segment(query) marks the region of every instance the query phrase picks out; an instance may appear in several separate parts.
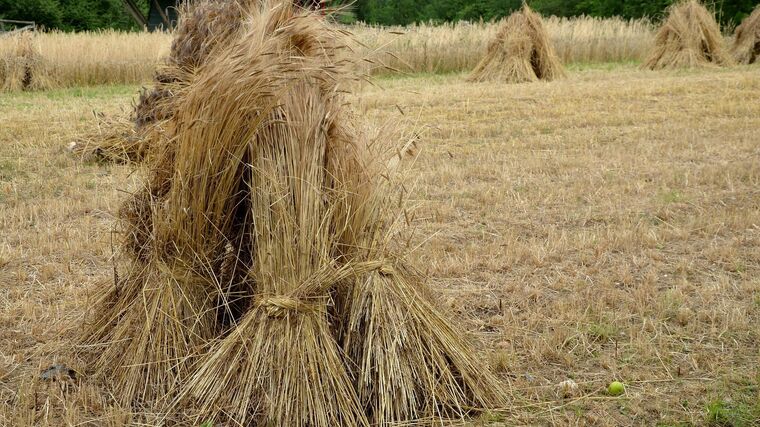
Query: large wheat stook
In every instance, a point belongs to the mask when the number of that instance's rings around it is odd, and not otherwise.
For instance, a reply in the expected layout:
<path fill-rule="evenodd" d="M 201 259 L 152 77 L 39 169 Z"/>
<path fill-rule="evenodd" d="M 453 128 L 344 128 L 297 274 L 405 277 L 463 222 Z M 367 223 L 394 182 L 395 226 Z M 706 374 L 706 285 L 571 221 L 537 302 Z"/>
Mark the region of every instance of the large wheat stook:
<path fill-rule="evenodd" d="M 502 405 L 498 382 L 477 364 L 475 349 L 436 307 L 425 285 L 396 253 L 395 235 L 403 207 L 396 201 L 398 156 L 386 155 L 396 146 L 382 135 L 372 137 L 357 123 L 344 94 L 356 78 L 345 35 L 323 18 L 281 1 L 263 1 L 241 8 L 241 23 L 225 44 L 212 52 L 172 96 L 174 108 L 146 165 L 150 170 L 146 187 L 125 204 L 122 214 L 126 224 L 124 250 L 129 256 L 129 272 L 101 297 L 84 342 L 101 350 L 87 356 L 97 376 L 109 383 L 124 404 L 174 417 L 239 425 L 351 426 L 463 417 L 475 409 Z"/>
<path fill-rule="evenodd" d="M 0 50 L 0 91 L 35 90 L 48 89 L 52 87 L 53 83 L 49 76 L 42 58 L 33 33 L 21 33 L 8 36 L 11 43 L 7 43 L 5 49 Z"/>

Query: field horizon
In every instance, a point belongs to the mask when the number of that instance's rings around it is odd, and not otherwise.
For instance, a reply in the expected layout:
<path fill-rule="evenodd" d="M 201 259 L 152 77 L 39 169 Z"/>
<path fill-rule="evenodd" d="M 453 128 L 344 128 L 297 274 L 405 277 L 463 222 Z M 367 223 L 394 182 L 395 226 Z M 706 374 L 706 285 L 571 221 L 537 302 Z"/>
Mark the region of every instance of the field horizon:
<path fill-rule="evenodd" d="M 74 33 L 53 32 L 33 34 L 30 44 L 36 53 L 32 70 L 38 80 L 37 89 L 48 89 L 109 84 L 149 84 L 162 60 L 168 54 L 173 34 L 169 32 L 140 32 L 97 31 Z M 354 36 L 353 50 L 363 59 L 364 73 L 375 75 L 397 75 L 421 73 L 455 73 L 471 70 L 480 61 L 499 26 L 498 22 L 460 22 L 441 25 L 422 24 L 405 27 L 383 27 L 359 24 L 340 27 Z M 641 62 L 650 51 L 654 37 L 654 26 L 648 19 L 626 20 L 618 18 L 594 18 L 590 17 L 564 18 L 549 17 L 545 21 L 546 28 L 561 60 L 567 64 L 623 62 Z M 12 36 L 0 38 L 0 63 L 14 64 L 21 38 Z M 0 66 L 0 93 L 14 87 L 6 83 L 3 88 L 3 72 Z"/>

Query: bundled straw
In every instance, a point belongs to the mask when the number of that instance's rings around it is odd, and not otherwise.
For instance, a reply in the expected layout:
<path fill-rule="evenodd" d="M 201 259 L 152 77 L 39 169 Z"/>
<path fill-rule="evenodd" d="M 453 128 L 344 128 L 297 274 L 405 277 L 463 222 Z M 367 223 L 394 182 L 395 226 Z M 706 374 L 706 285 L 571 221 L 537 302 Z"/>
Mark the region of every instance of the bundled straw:
<path fill-rule="evenodd" d="M 514 13 L 503 21 L 495 39 L 490 42 L 486 55 L 476 67 L 468 78 L 468 81 L 499 81 L 515 83 L 543 80 L 549 81 L 564 77 L 565 73 L 544 26 L 541 16 L 536 13 L 524 4 L 522 10 Z"/>
<path fill-rule="evenodd" d="M 750 64 L 755 63 L 760 55 L 760 4 L 754 10 L 751 15 L 744 20 L 735 30 L 735 37 L 732 52 L 737 62 L 743 64 Z"/>
<path fill-rule="evenodd" d="M 105 292 L 96 306 L 99 312 L 94 323 L 85 325 L 85 342 L 94 346 L 88 357 L 96 375 L 104 379 L 114 389 L 116 397 L 126 405 L 144 405 L 160 407 L 165 400 L 171 398 L 187 377 L 192 361 L 204 344 L 219 335 L 219 328 L 215 311 L 209 309 L 216 305 L 215 294 L 208 291 L 216 285 L 179 262 L 169 264 L 156 259 L 149 263 L 133 265 L 127 277 L 120 279 L 115 288 Z"/>
<path fill-rule="evenodd" d="M 147 161 L 151 174 L 148 184 L 127 203 L 121 213 L 128 227 L 124 251 L 130 255 L 128 274 L 102 295 L 83 341 L 99 351 L 87 355 L 97 375 L 113 384 L 116 394 L 124 403 L 191 417 L 193 422 L 210 421 L 231 425 L 364 426 L 452 416 L 462 418 L 474 409 L 501 405 L 498 381 L 480 366 L 469 343 L 436 308 L 424 284 L 396 253 L 395 237 L 404 211 L 395 196 L 398 156 L 391 156 L 384 134 L 373 137 L 356 127 L 343 94 L 353 78 L 344 35 L 320 17 L 296 8 L 291 3 L 271 0 L 244 6 L 239 30 L 207 57 L 186 83 L 173 94 L 174 112 L 164 123 L 165 133 Z"/>
<path fill-rule="evenodd" d="M 14 41 L 7 50 L 0 52 L 0 91 L 37 90 L 50 88 L 52 83 L 46 74 L 39 51 L 34 42 L 34 37 L 32 33 L 26 32 L 11 36 Z"/>
<path fill-rule="evenodd" d="M 352 387 L 327 317 L 331 291 L 336 284 L 357 273 L 360 266 L 350 263 L 339 266 L 333 256 L 335 231 L 329 218 L 337 211 L 334 200 L 336 187 L 325 166 L 331 143 L 329 131 L 333 118 L 340 118 L 340 112 L 330 99 L 336 95 L 319 89 L 319 69 L 306 73 L 297 80 L 286 77 L 277 108 L 247 145 L 249 152 L 242 155 L 251 161 L 249 184 L 254 263 L 248 276 L 256 285 L 251 309 L 240 320 L 235 330 L 217 345 L 188 386 L 202 412 L 212 413 L 219 407 L 242 424 L 252 417 L 258 425 L 367 425 L 366 420 Z M 267 83 L 253 80 L 243 93 L 267 93 Z M 231 86 L 220 100 L 226 106 L 235 98 L 240 87 Z M 229 70 L 246 70 L 223 62 L 212 82 Z M 286 46 L 266 43 L 262 47 L 277 51 Z M 308 34 L 308 28 L 292 28 L 299 34 Z M 310 25 L 306 20 L 289 24 Z"/>
<path fill-rule="evenodd" d="M 659 69 L 686 67 L 719 66 L 732 65 L 733 61 L 726 48 L 723 36 L 713 14 L 708 10 L 697 0 L 685 0 L 670 7 L 668 17 L 659 30 L 656 36 L 654 52 L 645 63 L 644 67 L 652 70 Z"/>
<path fill-rule="evenodd" d="M 467 338 L 450 323 L 438 308 L 420 276 L 399 256 L 395 235 L 401 232 L 411 216 L 399 202 L 398 190 L 404 188 L 403 177 L 396 172 L 402 153 L 411 152 L 413 141 L 398 150 L 389 158 L 376 141 L 358 146 L 358 151 L 342 154 L 342 180 L 351 188 L 341 210 L 340 224 L 348 224 L 340 238 L 343 257 L 362 260 L 382 260 L 381 268 L 354 279 L 351 287 L 341 288 L 337 295 L 341 324 L 339 332 L 344 351 L 349 356 L 358 394 L 372 425 L 386 425 L 429 417 L 436 419 L 443 417 L 462 418 L 473 408 L 499 407 L 501 400 L 496 379 L 478 362 Z M 382 130 L 373 140 L 382 139 L 388 132 Z"/>
<path fill-rule="evenodd" d="M 356 372 L 359 396 L 364 407 L 371 409 L 369 414 L 373 425 L 386 425 L 390 423 L 419 419 L 425 416 L 462 418 L 473 408 L 489 407 L 499 402 L 496 382 L 476 359 L 466 341 L 428 300 L 424 287 L 400 261 L 386 263 L 381 269 L 359 280 L 350 297 L 347 330 L 344 340 L 345 349 L 357 367 Z"/>

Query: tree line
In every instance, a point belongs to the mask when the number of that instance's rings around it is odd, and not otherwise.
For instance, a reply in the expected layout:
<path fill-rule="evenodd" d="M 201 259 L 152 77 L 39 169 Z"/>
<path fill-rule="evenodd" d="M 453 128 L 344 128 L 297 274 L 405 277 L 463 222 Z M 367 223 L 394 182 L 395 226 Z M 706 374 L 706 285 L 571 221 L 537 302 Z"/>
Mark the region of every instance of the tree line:
<path fill-rule="evenodd" d="M 122 0 L 0 0 L 0 19 L 5 19 L 33 21 L 38 25 L 48 29 L 58 29 L 66 31 L 77 31 L 103 29 L 139 29 L 127 11 Z M 148 0 L 138 0 L 136 1 L 147 13 L 148 7 Z"/>
<path fill-rule="evenodd" d="M 404 25 L 423 22 L 441 23 L 462 20 L 494 20 L 505 16 L 521 7 L 522 0 L 363 0 L 345 1 L 341 2 L 349 5 L 349 20 L 357 20 L 379 25 Z M 108 28 L 119 29 L 138 29 L 125 8 L 122 0 L 0 0 L 0 19 L 9 19 L 34 21 L 45 28 L 72 31 L 91 30 Z M 530 0 L 529 5 L 544 15 L 571 16 L 586 15 L 600 17 L 619 16 L 625 18 L 649 17 L 654 20 L 662 19 L 665 9 L 675 0 Z M 710 0 L 723 23 L 737 23 L 747 16 L 757 4 L 758 0 Z M 136 0 L 147 14 L 149 0 Z"/>
<path fill-rule="evenodd" d="M 387 25 L 403 25 L 422 22 L 449 22 L 461 20 L 494 20 L 505 16 L 521 7 L 523 0 L 357 0 L 354 4 L 357 19 L 366 22 Z M 551 15 L 569 17 L 583 15 L 602 17 L 619 16 L 628 19 L 647 17 L 656 21 L 663 18 L 666 8 L 676 0 L 528 0 L 529 6 L 546 16 Z M 732 22 L 737 23 L 749 15 L 758 2 L 757 0 L 711 0 L 706 2 L 715 9 L 719 18 L 724 24 Z"/>

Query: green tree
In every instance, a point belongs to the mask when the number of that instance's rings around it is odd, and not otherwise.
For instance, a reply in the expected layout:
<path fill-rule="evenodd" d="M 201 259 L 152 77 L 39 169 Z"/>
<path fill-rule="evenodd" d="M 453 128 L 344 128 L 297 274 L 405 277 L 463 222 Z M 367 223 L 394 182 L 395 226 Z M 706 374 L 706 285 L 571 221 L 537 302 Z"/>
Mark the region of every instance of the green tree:
<path fill-rule="evenodd" d="M 522 0 L 424 0 L 417 1 L 399 0 L 358 0 L 355 4 L 355 9 L 358 19 L 367 22 L 386 25 L 428 21 L 437 22 L 454 21 L 463 19 L 470 20 L 482 19 L 486 20 L 497 19 L 507 15 L 520 7 Z M 544 15 L 571 16 L 586 15 L 600 17 L 620 16 L 627 19 L 634 18 L 649 17 L 656 21 L 664 18 L 667 7 L 675 1 L 673 0 L 528 0 L 529 5 Z M 714 0 L 709 2 L 715 9 L 719 19 L 724 23 L 731 22 L 738 22 L 749 14 L 757 4 L 757 0 Z"/>
<path fill-rule="evenodd" d="M 134 28 L 134 23 L 126 12 L 124 5 L 121 0 L 59 0 L 61 5 L 61 10 L 63 17 L 63 29 L 68 30 L 89 30 L 106 28 L 125 29 Z"/>
<path fill-rule="evenodd" d="M 59 28 L 62 24 L 62 15 L 60 6 L 56 0 L 0 0 L 0 19 L 33 21 L 42 26 L 49 28 Z"/>
<path fill-rule="evenodd" d="M 501 18 L 520 8 L 523 0 L 356 0 L 352 7 L 357 19 L 365 22 L 384 25 L 403 25 L 422 22 L 450 22 L 460 20 L 492 20 Z M 34 21 L 45 27 L 73 31 L 107 28 L 126 29 L 139 29 L 127 12 L 122 0 L 0 0 L 0 18 Z M 667 7 L 675 0 L 528 0 L 529 5 L 544 15 L 568 16 L 587 15 L 599 17 L 620 16 L 627 19 L 647 16 L 655 20 L 663 19 Z M 757 0 L 710 0 L 722 23 L 737 23 L 747 16 L 757 4 Z M 139 7 L 147 14 L 149 0 L 135 0 Z M 347 4 L 351 0 L 334 0 L 335 3 Z"/>
<path fill-rule="evenodd" d="M 91 30 L 108 28 L 123 29 L 136 29 L 137 27 L 127 12 L 121 0 L 0 0 L 0 18 L 8 19 L 33 21 L 44 28 L 71 31 Z M 147 3 L 143 0 L 137 4 L 143 4 L 147 13 Z"/>

